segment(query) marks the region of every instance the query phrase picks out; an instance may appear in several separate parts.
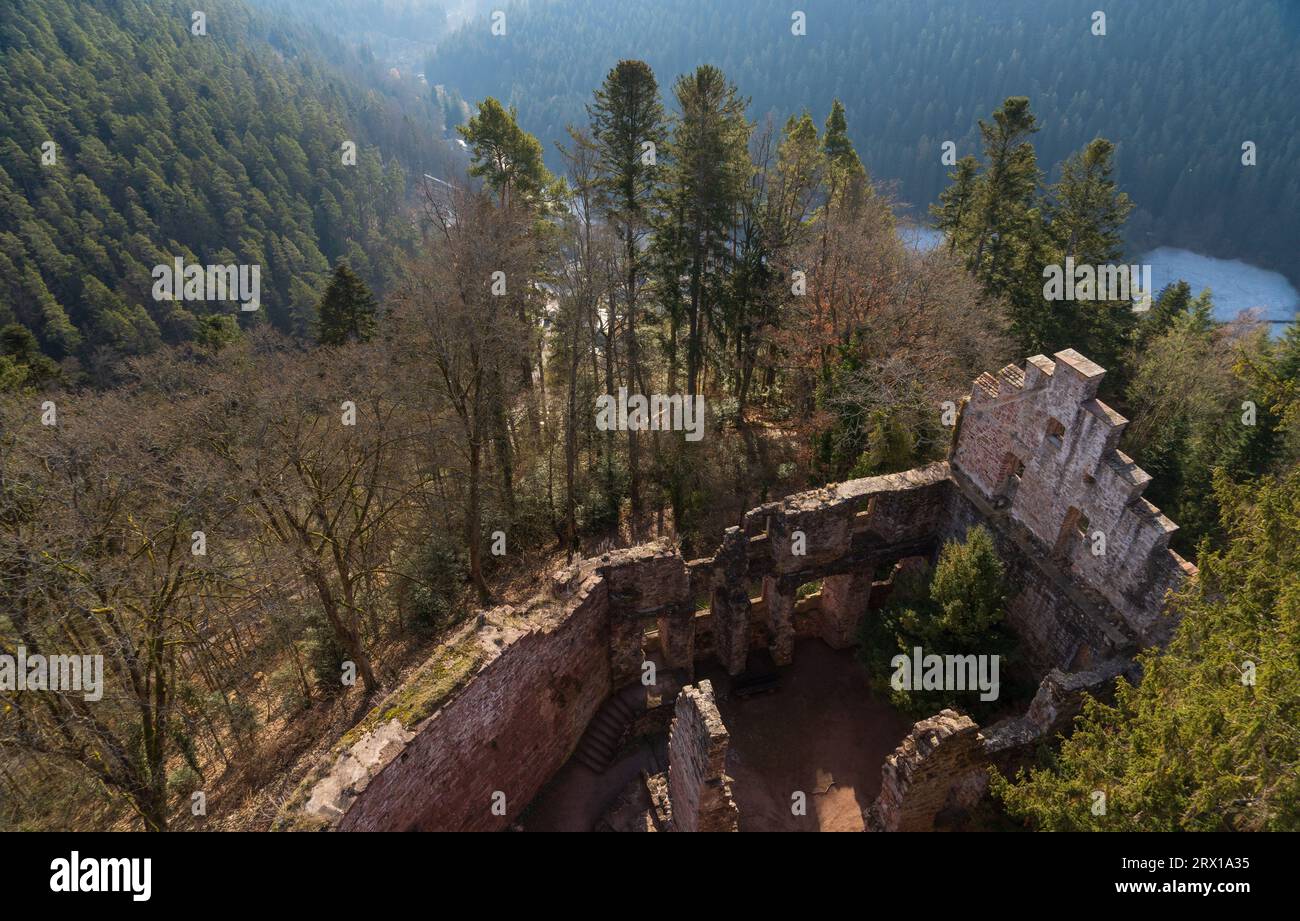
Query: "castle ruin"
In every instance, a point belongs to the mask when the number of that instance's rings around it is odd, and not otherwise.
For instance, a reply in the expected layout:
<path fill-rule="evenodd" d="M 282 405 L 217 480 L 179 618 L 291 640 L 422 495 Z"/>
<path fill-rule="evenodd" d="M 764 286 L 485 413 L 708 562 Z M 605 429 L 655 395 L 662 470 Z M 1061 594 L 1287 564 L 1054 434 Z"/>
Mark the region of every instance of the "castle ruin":
<path fill-rule="evenodd" d="M 1011 585 L 1006 616 L 1039 687 L 1027 709 L 984 728 L 950 709 L 915 724 L 880 768 L 879 795 L 861 810 L 862 825 L 876 831 L 933 829 L 973 806 L 983 794 L 989 765 L 1012 768 L 1070 724 L 1086 691 L 1104 691 L 1119 674 L 1132 674 L 1134 653 L 1167 638 L 1174 622 L 1164 612 L 1166 594 L 1196 570 L 1168 547 L 1175 525 L 1141 496 L 1150 478 L 1116 447 L 1127 421 L 1096 397 L 1104 370 L 1072 349 L 979 377 L 961 411 L 947 460 L 905 472 L 844 482 L 761 505 L 727 530 L 715 555 L 687 561 L 665 540 L 585 559 L 555 573 L 546 591 L 525 606 L 497 606 L 464 626 L 317 765 L 283 809 L 275 827 L 351 830 L 502 830 L 517 826 L 522 813 L 572 757 L 598 772 L 617 745 L 620 726 L 609 713 L 671 712 L 665 771 L 644 771 L 621 802 L 630 820 L 614 827 L 641 830 L 733 830 L 744 825 L 728 767 L 730 739 L 716 704 L 714 684 L 695 675 L 704 662 L 740 677 L 757 654 L 779 667 L 794 661 L 796 642 L 816 639 L 836 650 L 852 646 L 859 621 L 887 599 L 892 579 L 876 577 L 920 557 L 933 561 L 943 544 L 981 523 L 992 533 Z M 645 686 L 646 662 L 654 662 L 656 680 Z M 800 596 L 808 583 L 820 583 L 820 591 Z"/>

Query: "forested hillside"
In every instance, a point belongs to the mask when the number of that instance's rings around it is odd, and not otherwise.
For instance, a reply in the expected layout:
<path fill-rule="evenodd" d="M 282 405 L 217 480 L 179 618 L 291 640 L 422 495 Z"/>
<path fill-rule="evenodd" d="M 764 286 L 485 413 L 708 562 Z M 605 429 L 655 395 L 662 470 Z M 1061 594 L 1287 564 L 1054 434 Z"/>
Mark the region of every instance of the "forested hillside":
<path fill-rule="evenodd" d="M 190 263 L 259 265 L 262 273 L 261 310 L 240 317 L 242 323 L 269 322 L 286 331 L 306 333 L 332 264 L 342 257 L 377 291 L 392 287 L 399 256 L 417 236 L 405 213 L 410 187 L 423 171 L 441 171 L 447 161 L 435 114 L 419 113 L 365 83 L 366 62 L 322 34 L 227 0 L 205 3 L 206 34 L 194 35 L 191 3 L 132 0 L 109 4 L 63 0 L 13 0 L 0 23 L 0 325 L 21 324 L 74 377 L 81 368 L 104 380 L 122 357 L 196 336 L 204 314 L 240 313 L 229 303 L 192 304 L 153 299 L 151 269 L 179 257 Z M 343 164 L 344 141 L 357 144 L 356 166 Z"/>
<path fill-rule="evenodd" d="M 979 374 L 1072 346 L 1108 369 L 1101 396 L 1130 421 L 1119 446 L 1155 479 L 1143 494 L 1179 525 L 1172 546 L 1204 567 L 1166 671 L 1147 658 L 1151 684 L 1085 716 L 1078 745 L 1000 792 L 1009 813 L 1040 827 L 1081 827 L 1058 804 L 1110 782 L 1129 828 L 1296 827 L 1296 508 L 1300 478 L 1300 324 L 1275 338 L 1250 318 L 1216 321 L 1212 294 L 1171 283 L 1143 311 L 1125 294 L 1047 294 L 1043 266 L 1123 261 L 1135 234 L 1280 263 L 1294 247 L 1297 149 L 1292 17 L 1270 0 L 1110 2 L 1107 36 L 1089 35 L 1090 4 L 1068 0 L 808 2 L 808 36 L 790 35 L 790 9 L 768 1 L 537 0 L 507 7 L 506 35 L 492 37 L 483 18 L 446 40 L 425 82 L 390 67 L 356 30 L 369 10 L 375 34 L 436 26 L 435 4 L 308 0 L 207 0 L 202 35 L 182 0 L 0 0 L 0 531 L 0 653 L 102 657 L 103 697 L 35 685 L 0 699 L 0 828 L 265 829 L 297 785 L 360 718 L 496 601 L 521 607 L 560 564 L 661 537 L 691 560 L 714 551 L 744 511 L 809 487 L 912 469 L 947 456 L 963 399 Z M 895 599 L 878 650 L 942 641 L 1002 643 L 1002 571 L 980 538 Z M 261 267 L 261 308 L 157 298 L 152 270 L 175 261 Z M 906 246 L 890 178 L 944 236 L 929 250 Z M 476 102 L 458 129 L 463 155 L 443 145 L 438 83 Z M 1237 655 L 1262 663 L 1258 709 L 1241 692 Z M 478 660 L 468 657 L 436 677 L 458 686 Z M 1257 142 L 1259 166 L 1241 166 L 1240 141 Z M 934 632 L 915 630 L 914 610 L 937 615 Z M 423 172 L 447 180 L 416 200 Z M 953 164 L 939 160 L 944 139 L 958 142 Z"/>
<path fill-rule="evenodd" d="M 495 36 L 482 16 L 442 43 L 427 68 L 429 79 L 455 86 L 467 100 L 492 95 L 518 106 L 522 125 L 542 139 L 554 166 L 552 141 L 564 139 L 565 124 L 583 122 L 587 90 L 622 57 L 644 58 L 666 82 L 704 61 L 719 66 L 752 101 L 749 117 L 782 119 L 806 106 L 820 122 L 836 96 L 843 101 L 856 147 L 876 180 L 898 180 L 900 197 L 923 210 L 947 183 L 939 145 L 955 140 L 959 157 L 978 150 L 977 119 L 1012 95 L 1028 96 L 1040 120 L 1039 161 L 1048 172 L 1098 135 L 1116 142 L 1116 178 L 1138 204 L 1126 228 L 1130 248 L 1169 244 L 1253 262 L 1296 275 L 1294 256 L 1300 236 L 1300 216 L 1280 203 L 1300 200 L 1300 112 L 1292 101 L 1300 94 L 1300 73 L 1291 50 L 1300 27 L 1300 6 L 1278 0 L 1119 0 L 1102 5 L 1089 0 L 1002 0 L 996 3 L 944 3 L 937 0 L 821 0 L 701 4 L 691 0 L 516 0 L 505 5 L 506 35 Z M 1107 16 L 1105 37 L 1091 35 L 1092 12 L 1102 6 Z M 807 13 L 807 35 L 791 35 L 792 8 Z M 1258 166 L 1242 167 L 1242 144 L 1257 144 Z"/>
<path fill-rule="evenodd" d="M 464 14 L 449 20 L 448 8 L 470 4 L 475 0 L 462 0 L 444 5 L 440 0 L 250 0 L 252 5 L 277 15 L 296 19 L 337 37 L 349 44 L 364 48 L 363 56 L 400 68 L 403 76 L 421 69 L 429 49 L 446 34 L 453 24 L 464 19 Z"/>

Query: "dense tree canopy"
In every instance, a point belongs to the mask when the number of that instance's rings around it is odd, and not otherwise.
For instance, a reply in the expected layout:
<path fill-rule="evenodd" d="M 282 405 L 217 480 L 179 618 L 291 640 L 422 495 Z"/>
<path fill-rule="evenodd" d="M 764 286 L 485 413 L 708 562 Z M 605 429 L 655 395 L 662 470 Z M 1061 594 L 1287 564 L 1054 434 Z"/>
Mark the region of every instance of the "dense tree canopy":
<path fill-rule="evenodd" d="M 366 282 L 381 292 L 393 285 L 398 256 L 416 236 L 403 212 L 411 181 L 442 163 L 432 121 L 413 119 L 359 81 L 345 81 L 324 63 L 316 39 L 265 19 L 234 0 L 217 0 L 205 7 L 204 34 L 194 34 L 191 5 L 129 1 L 107 5 L 16 0 L 0 22 L 0 233 L 0 326 L 16 322 L 33 332 L 44 352 L 110 378 L 114 357 L 192 338 L 204 314 L 239 312 L 229 303 L 155 300 L 151 272 L 180 258 L 195 265 L 260 265 L 261 311 L 240 317 L 243 324 L 264 321 L 306 336 L 332 263 L 343 256 Z M 346 158 L 345 141 L 356 145 L 355 162 Z M 352 60 L 334 48 L 337 66 Z"/>
<path fill-rule="evenodd" d="M 484 12 L 440 43 L 426 66 L 430 80 L 458 87 L 467 98 L 494 97 L 519 107 L 523 126 L 547 143 L 564 138 L 565 125 L 578 122 L 589 91 L 620 58 L 641 57 L 666 80 L 706 62 L 718 66 L 753 99 L 752 118 L 778 118 L 816 104 L 819 120 L 835 98 L 842 99 L 854 145 L 873 177 L 899 181 L 899 197 L 923 210 L 947 184 L 940 146 L 951 139 L 959 158 L 980 149 L 976 117 L 992 111 L 1009 95 L 1029 96 L 1043 128 L 1038 137 L 1040 162 L 1053 182 L 1052 168 L 1099 136 L 1115 142 L 1115 178 L 1139 199 L 1126 233 L 1131 247 L 1181 246 L 1228 258 L 1240 257 L 1292 274 L 1300 218 L 1278 203 L 1300 200 L 1300 111 L 1283 101 L 1300 96 L 1300 72 L 1293 64 L 1300 17 L 1290 0 L 1118 0 L 1105 4 L 1106 36 L 1092 35 L 1094 0 L 1002 0 L 990 4 L 937 0 L 814 0 L 797 6 L 775 0 L 705 3 L 693 0 L 518 0 L 500 5 L 508 24 L 506 36 L 493 36 Z M 791 34 L 793 9 L 807 13 L 807 34 Z M 1256 144 L 1257 166 L 1242 166 L 1242 144 Z"/>
<path fill-rule="evenodd" d="M 1293 468 L 1283 479 L 1233 487 L 1224 477 L 1215 485 L 1223 508 L 1223 526 L 1232 538 L 1225 548 L 1201 556 L 1199 577 L 1176 602 L 1182 618 L 1168 650 L 1149 650 L 1140 657 L 1145 674 L 1136 688 L 1121 681 L 1114 705 L 1090 701 L 1074 732 L 1048 766 L 1022 774 L 1016 783 L 994 784 L 1010 811 L 1038 827 L 1051 830 L 1217 831 L 1300 830 L 1300 740 L 1295 731 L 1300 695 L 1300 472 Z"/>

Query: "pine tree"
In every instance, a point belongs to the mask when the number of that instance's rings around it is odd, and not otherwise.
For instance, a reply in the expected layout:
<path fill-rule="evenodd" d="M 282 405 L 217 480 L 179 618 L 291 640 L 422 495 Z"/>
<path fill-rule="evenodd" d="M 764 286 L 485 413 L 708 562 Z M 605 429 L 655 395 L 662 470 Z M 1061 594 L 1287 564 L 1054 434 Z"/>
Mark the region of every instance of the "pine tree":
<path fill-rule="evenodd" d="M 1121 258 L 1124 252 L 1122 227 L 1133 206 L 1127 194 L 1119 192 L 1112 177 L 1114 144 L 1104 138 L 1096 138 L 1081 151 L 1074 154 L 1064 162 L 1060 181 L 1052 189 L 1053 202 L 1048 213 L 1053 235 L 1064 256 L 1071 256 L 1079 263 L 1100 264 Z"/>
<path fill-rule="evenodd" d="M 954 171 L 948 175 L 953 185 L 939 194 L 939 205 L 932 205 L 930 209 L 937 229 L 945 234 L 950 252 L 965 251 L 969 245 L 972 218 L 976 199 L 976 183 L 979 164 L 974 156 L 968 155 L 959 160 Z"/>
<path fill-rule="evenodd" d="M 649 228 L 649 210 L 656 185 L 657 151 L 664 141 L 664 114 L 654 73 L 643 61 L 622 60 L 609 72 L 588 109 L 597 158 L 601 208 L 616 231 L 622 246 L 622 262 L 624 340 L 629 386 L 645 394 L 648 389 L 642 365 L 638 335 L 640 290 L 646 279 L 641 244 Z M 642 508 L 641 471 L 638 431 L 628 428 L 629 492 L 632 530 L 638 534 Z"/>
<path fill-rule="evenodd" d="M 1027 139 L 1039 129 L 1026 97 L 1009 97 L 993 114 L 991 122 L 980 120 L 979 127 L 985 154 L 984 168 L 979 184 L 978 221 L 972 267 L 991 293 L 1007 294 L 1015 280 L 1010 270 L 1016 253 L 1039 228 L 1040 216 L 1036 210 L 1036 199 L 1040 178 L 1034 149 Z"/>
<path fill-rule="evenodd" d="M 1077 265 L 1101 266 L 1119 260 L 1124 254 L 1122 227 L 1133 206 L 1127 195 L 1119 192 L 1112 177 L 1114 145 L 1104 138 L 1097 138 L 1065 161 L 1060 182 L 1053 187 L 1047 211 L 1057 264 L 1064 265 L 1068 257 Z M 1106 367 L 1117 367 L 1138 322 L 1130 300 L 1097 301 L 1057 302 L 1049 306 L 1054 315 L 1053 333 L 1046 347 L 1052 350 L 1075 347 Z M 1122 383 L 1118 378 L 1108 383 L 1113 387 Z"/>
<path fill-rule="evenodd" d="M 375 332 L 377 305 L 374 297 L 364 283 L 352 271 L 345 262 L 340 261 L 336 266 L 325 293 L 318 306 L 317 339 L 320 344 L 330 346 L 340 346 L 352 341 L 367 342 Z"/>
<path fill-rule="evenodd" d="M 868 181 L 866 171 L 848 135 L 844 106 L 839 99 L 834 99 L 831 111 L 825 123 L 822 144 L 827 163 L 827 174 L 826 178 L 828 207 L 836 207 L 845 201 L 851 205 L 858 204 L 866 193 Z"/>
<path fill-rule="evenodd" d="M 1216 478 L 1215 491 L 1223 507 L 1222 526 L 1232 537 L 1222 550 L 1202 553 L 1199 575 L 1173 600 L 1182 617 L 1167 649 L 1152 648 L 1141 655 L 1142 679 L 1136 688 L 1120 681 L 1113 706 L 1089 699 L 1070 737 L 1049 765 L 1021 773 L 1011 781 L 996 776 L 993 788 L 1012 814 L 1043 830 L 1168 831 L 1300 830 L 1300 737 L 1295 730 L 1295 713 L 1300 711 L 1300 685 L 1295 674 L 1300 648 L 1300 469 L 1293 468 L 1279 480 L 1267 478 L 1234 487 L 1224 475 Z M 1106 794 L 1104 813 L 1093 810 L 1096 790 Z"/>
<path fill-rule="evenodd" d="M 752 169 L 748 154 L 749 124 L 744 114 L 748 104 L 718 68 L 705 64 L 678 79 L 673 90 L 681 112 L 674 126 L 668 187 L 663 208 L 679 226 L 677 234 L 670 230 L 667 237 L 685 242 L 680 254 L 686 260 L 679 273 L 688 276 L 687 317 L 687 394 L 696 394 L 703 364 L 705 331 L 713 307 L 708 276 L 711 263 L 727 259 L 726 241 Z"/>
<path fill-rule="evenodd" d="M 488 97 L 479 105 L 478 113 L 456 129 L 470 147 L 474 159 L 469 171 L 471 176 L 485 179 L 503 208 L 519 205 L 524 207 L 544 209 L 546 193 L 553 180 L 544 164 L 542 147 L 538 139 L 519 127 L 515 107 L 506 110 L 494 97 Z"/>

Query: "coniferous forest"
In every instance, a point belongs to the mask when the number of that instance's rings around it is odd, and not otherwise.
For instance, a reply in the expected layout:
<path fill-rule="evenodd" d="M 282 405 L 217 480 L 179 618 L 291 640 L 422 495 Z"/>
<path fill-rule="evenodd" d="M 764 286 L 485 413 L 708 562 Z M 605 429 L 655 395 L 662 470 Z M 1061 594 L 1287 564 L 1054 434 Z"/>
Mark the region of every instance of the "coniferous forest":
<path fill-rule="evenodd" d="M 375 288 L 386 291 L 394 282 L 397 260 L 418 238 L 403 209 L 422 173 L 443 173 L 450 161 L 430 112 L 406 105 L 367 82 L 368 66 L 319 33 L 268 20 L 240 3 L 210 4 L 211 42 L 190 42 L 190 10 L 181 4 L 126 1 L 118 4 L 20 2 L 8 5 L 0 30 L 0 48 L 5 54 L 0 103 L 5 154 L 1 168 L 3 301 L 0 323 L 25 327 L 50 359 L 76 363 L 71 372 L 101 383 L 111 380 L 120 359 L 197 337 L 205 324 L 229 321 L 151 299 L 152 267 L 178 257 L 201 264 L 253 263 L 263 266 L 268 282 L 258 320 L 286 332 L 304 335 L 334 262 L 343 257 Z M 356 169 L 342 166 L 343 143 L 355 143 Z M 53 158 L 47 166 L 32 150 Z"/>
<path fill-rule="evenodd" d="M 1153 478 L 1143 496 L 1179 525 L 1170 545 L 1200 569 L 1169 601 L 1180 617 L 1168 644 L 1139 650 L 1111 693 L 1090 697 L 1067 740 L 990 779 L 982 829 L 1300 831 L 1300 327 L 1215 318 L 1215 293 L 1176 281 L 1137 306 L 1127 296 L 1045 295 L 1045 266 L 1126 264 L 1152 242 L 1199 248 L 1294 274 L 1300 227 L 1300 13 L 1280 0 L 1112 2 L 1104 39 L 1089 33 L 1093 5 L 1066 0 L 808 2 L 807 35 L 794 36 L 786 5 L 668 0 L 510 0 L 499 36 L 488 6 L 399 0 L 206 0 L 203 16 L 179 0 L 6 0 L 0 19 L 0 653 L 102 657 L 104 695 L 0 689 L 0 830 L 270 830 L 299 787 L 367 715 L 402 716 L 390 695 L 418 678 L 495 604 L 524 607 L 557 568 L 662 537 L 688 560 L 711 555 L 748 509 L 827 484 L 909 470 L 949 458 L 956 412 L 980 374 L 1073 348 L 1108 370 L 1099 396 L 1130 421 L 1118 446 Z M 891 583 L 892 599 L 857 635 L 857 663 L 936 643 L 1020 663 L 1004 568 L 988 531 L 976 527 Z M 703 433 L 605 425 L 597 407 L 619 392 L 700 401 Z M 261 293 L 249 310 L 184 275 L 160 296 L 159 272 L 178 264 L 257 271 Z M 877 674 L 862 691 L 908 724 L 943 705 L 990 719 L 1010 711 L 946 693 L 901 700 Z M 469 680 L 469 667 L 434 680 L 440 694 Z M 932 248 L 908 242 L 918 224 L 937 233 Z M 1109 812 L 1088 810 L 1096 789 L 1108 790 Z M 1243 169 L 1244 141 L 1256 144 L 1258 164 Z M 1022 712 L 1037 682 L 1013 691 Z"/>
<path fill-rule="evenodd" d="M 581 120 L 589 89 L 621 57 L 643 58 L 660 74 L 683 73 L 701 62 L 715 64 L 741 87 L 756 121 L 809 109 L 820 120 L 835 97 L 844 101 L 853 143 L 875 178 L 896 184 L 897 197 L 922 212 L 948 183 L 935 152 L 950 139 L 962 157 L 979 149 L 977 121 L 1009 96 L 1028 95 L 1043 126 L 1035 144 L 1048 178 L 1067 156 L 1100 135 L 1116 144 L 1116 177 L 1136 202 L 1125 233 L 1135 253 L 1153 245 L 1179 246 L 1269 266 L 1300 280 L 1295 266 L 1300 227 L 1293 211 L 1277 203 L 1299 201 L 1300 111 L 1277 101 L 1297 98 L 1300 88 L 1294 53 L 1300 9 L 1285 0 L 1197 0 L 1173 3 L 1127 0 L 1103 5 L 1109 21 L 1105 41 L 1081 42 L 1077 25 L 1103 6 L 1088 0 L 1033 0 L 956 4 L 935 0 L 816 0 L 794 5 L 767 0 L 738 3 L 620 0 L 533 0 L 502 4 L 511 27 L 504 37 L 469 24 L 441 43 L 425 65 L 430 81 L 454 84 L 468 100 L 491 94 L 519 107 L 522 126 L 542 139 L 554 164 L 551 142 L 564 139 L 565 125 Z M 1232 170 L 1247 139 L 1272 152 L 1254 171 Z M 807 12 L 807 35 L 795 38 L 787 27 L 793 8 Z"/>

